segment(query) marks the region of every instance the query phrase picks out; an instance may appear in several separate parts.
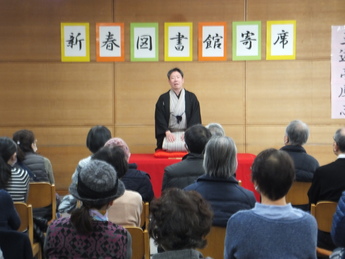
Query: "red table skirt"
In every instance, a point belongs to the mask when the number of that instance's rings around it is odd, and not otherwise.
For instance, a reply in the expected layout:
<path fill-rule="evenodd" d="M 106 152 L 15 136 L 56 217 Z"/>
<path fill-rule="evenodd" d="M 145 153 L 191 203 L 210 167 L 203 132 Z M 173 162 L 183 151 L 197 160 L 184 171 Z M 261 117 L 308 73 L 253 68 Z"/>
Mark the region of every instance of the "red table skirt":
<path fill-rule="evenodd" d="M 139 170 L 146 172 L 150 175 L 155 197 L 160 197 L 161 193 L 162 182 L 164 173 L 164 168 L 167 166 L 181 161 L 181 158 L 155 158 L 153 154 L 131 154 L 130 163 L 136 163 Z M 251 181 L 251 166 L 255 158 L 255 154 L 242 153 L 237 154 L 238 162 L 238 167 L 236 173 L 236 178 L 242 181 L 242 187 L 253 191 L 258 202 L 260 199 L 260 195 L 255 190 L 252 182 Z"/>

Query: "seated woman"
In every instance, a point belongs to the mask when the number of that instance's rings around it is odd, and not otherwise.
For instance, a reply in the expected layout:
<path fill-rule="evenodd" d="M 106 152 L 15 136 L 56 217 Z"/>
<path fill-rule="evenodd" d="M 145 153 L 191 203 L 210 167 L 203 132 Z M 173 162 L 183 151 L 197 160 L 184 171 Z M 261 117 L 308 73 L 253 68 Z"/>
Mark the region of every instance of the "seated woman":
<path fill-rule="evenodd" d="M 121 147 L 124 151 L 126 159 L 128 163 L 128 169 L 127 171 L 121 179 L 125 185 L 126 190 L 130 190 L 138 192 L 141 196 L 144 202 L 149 202 L 153 199 L 154 195 L 151 179 L 149 174 L 143 171 L 138 170 L 136 163 L 129 163 L 129 161 L 131 154 L 128 145 L 123 139 L 115 137 L 117 138 L 111 138 L 103 145 L 108 146 L 117 146 Z"/>
<path fill-rule="evenodd" d="M 108 208 L 112 205 L 113 201 L 122 196 L 125 190 L 124 184 L 118 179 L 117 174 L 113 167 L 104 161 L 95 160 L 91 160 L 78 171 L 68 191 L 77 199 L 82 202 L 82 206 L 72 211 L 71 217 L 62 217 L 52 222 L 48 228 L 44 245 L 44 252 L 47 258 L 119 258 L 130 259 L 132 254 L 131 245 L 131 237 L 127 230 L 120 226 L 108 221 L 107 212 Z"/>
<path fill-rule="evenodd" d="M 0 189 L 0 212 L 1 210 L 0 217 L 0 230 L 18 230 L 20 226 L 20 219 L 14 206 L 13 201 L 11 197 L 8 192 L 2 189 Z"/>
<path fill-rule="evenodd" d="M 24 129 L 18 131 L 13 134 L 13 139 L 18 146 L 18 163 L 21 163 L 28 168 L 33 175 L 35 179 L 34 181 L 41 182 L 48 182 L 51 184 L 55 183 L 53 171 L 51 163 L 49 159 L 40 155 L 36 153 L 38 149 L 37 148 L 37 140 L 33 132 L 29 130 Z"/>
<path fill-rule="evenodd" d="M 276 258 L 316 258 L 317 224 L 315 218 L 309 214 L 299 209 L 293 208 L 291 204 L 286 204 L 285 197 L 293 182 L 295 177 L 294 164 L 289 154 L 282 150 L 268 149 L 263 151 L 256 157 L 252 166 L 252 180 L 256 189 L 261 195 L 262 199 L 262 203 L 256 203 L 254 209 L 240 211 L 233 215 L 228 221 L 226 231 L 224 258 L 255 258 L 259 259 Z"/>
<path fill-rule="evenodd" d="M 204 247 L 206 244 L 205 236 L 210 232 L 212 221 L 212 213 L 207 202 L 202 197 L 200 194 L 194 191 L 185 191 L 176 188 L 166 189 L 160 198 L 152 201 L 150 207 L 151 220 L 149 226 L 149 232 L 150 236 L 156 243 L 166 251 L 152 255 L 152 259 L 179 259 L 183 258 L 196 259 L 203 258 L 202 254 L 195 249 Z"/>
<path fill-rule="evenodd" d="M 18 202 L 26 202 L 27 197 L 28 193 L 29 181 L 29 176 L 27 172 L 23 169 L 17 166 L 16 167 L 17 155 L 17 146 L 13 140 L 7 137 L 0 137 L 0 189 L 5 189 L 11 196 L 13 201 Z"/>
<path fill-rule="evenodd" d="M 236 212 L 240 210 L 250 209 L 254 207 L 256 201 L 253 192 L 246 189 L 240 186 L 234 176 L 237 168 L 237 149 L 234 141 L 230 138 L 225 136 L 219 137 L 213 136 L 206 145 L 203 166 L 205 170 L 205 174 L 199 177 L 196 182 L 186 187 L 185 190 L 194 190 L 198 192 L 210 203 L 214 213 L 213 224 L 214 226 L 225 227 L 229 218 Z"/>

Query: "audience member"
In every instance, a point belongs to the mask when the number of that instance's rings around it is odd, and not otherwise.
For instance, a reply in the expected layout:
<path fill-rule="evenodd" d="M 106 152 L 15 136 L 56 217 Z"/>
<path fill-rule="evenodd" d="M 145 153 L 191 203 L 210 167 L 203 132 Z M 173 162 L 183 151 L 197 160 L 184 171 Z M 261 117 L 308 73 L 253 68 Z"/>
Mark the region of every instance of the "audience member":
<path fill-rule="evenodd" d="M 131 258 L 131 237 L 125 228 L 108 221 L 107 214 L 108 207 L 112 205 L 113 201 L 123 195 L 125 188 L 121 180 L 118 179 L 117 174 L 113 167 L 104 161 L 92 160 L 84 165 L 74 178 L 69 190 L 74 197 L 82 202 L 82 206 L 72 211 L 71 217 L 62 217 L 54 221 L 49 225 L 44 246 L 44 252 L 47 258 Z"/>
<path fill-rule="evenodd" d="M 78 171 L 86 164 L 91 160 L 91 156 L 104 146 L 105 142 L 111 138 L 111 134 L 110 130 L 106 127 L 101 125 L 96 125 L 91 128 L 88 133 L 86 139 L 86 145 L 89 150 L 91 153 L 91 155 L 87 157 L 82 159 L 79 161 L 74 173 L 73 172 L 72 179 L 73 179 L 77 172 Z M 72 195 L 69 194 L 64 196 L 58 208 L 58 212 L 62 214 L 69 213 L 74 209 L 77 204 L 77 202 Z"/>
<path fill-rule="evenodd" d="M 256 203 L 254 208 L 250 210 L 240 211 L 233 215 L 228 221 L 226 231 L 224 257 L 225 259 L 234 258 L 254 258 L 258 259 L 277 258 L 316 258 L 316 246 L 317 224 L 315 218 L 309 214 L 286 203 L 285 196 L 293 183 L 295 176 L 293 161 L 289 155 L 284 151 L 273 149 L 268 149 L 261 152 L 255 159 L 252 168 L 252 180 L 256 189 L 261 195 L 262 203 Z"/>
<path fill-rule="evenodd" d="M 310 188 L 308 193 L 309 199 L 310 204 L 315 204 L 320 201 L 333 201 L 337 202 L 340 198 L 342 193 L 345 189 L 345 127 L 344 127 L 337 130 L 334 136 L 333 151 L 337 158 L 335 161 L 323 166 L 320 166 L 315 172 L 311 187 Z M 330 250 L 335 249 L 335 246 L 331 238 L 330 233 L 326 232 L 318 231 L 318 247 L 324 248 Z"/>
<path fill-rule="evenodd" d="M 96 125 L 89 130 L 86 140 L 86 145 L 89 150 L 90 150 L 91 154 L 91 155 L 79 161 L 78 166 L 83 167 L 83 165 L 89 162 L 91 158 L 92 154 L 96 153 L 99 149 L 103 147 L 106 142 L 111 138 L 111 133 L 109 129 L 104 126 L 100 125 Z"/>
<path fill-rule="evenodd" d="M 13 134 L 13 139 L 18 146 L 17 154 L 19 162 L 25 165 L 30 171 L 34 175 L 35 181 L 42 182 L 48 182 L 51 184 L 55 184 L 55 182 L 52 165 L 49 159 L 37 153 L 37 140 L 33 132 L 29 130 L 24 129 L 18 131 Z"/>
<path fill-rule="evenodd" d="M 15 165 L 17 160 L 17 146 L 13 140 L 7 137 L 0 137 L 0 189 L 4 189 L 11 195 L 13 202 L 26 202 L 28 193 L 29 183 L 29 176 L 27 172 L 23 169 Z"/>
<path fill-rule="evenodd" d="M 184 73 L 178 68 L 170 69 L 167 74 L 168 79 L 171 89 L 167 92 L 161 95 L 160 96 L 156 104 L 155 111 L 155 135 L 157 142 L 157 149 L 162 149 L 164 139 L 169 143 L 175 142 L 177 140 L 175 136 L 174 132 L 183 132 L 192 125 L 201 123 L 200 107 L 199 102 L 195 94 L 184 89 L 183 85 L 184 83 Z M 179 152 L 183 150 L 175 150 Z"/>
<path fill-rule="evenodd" d="M 202 254 L 194 249 L 199 248 L 203 248 L 206 244 L 205 236 L 210 232 L 212 220 L 212 213 L 207 202 L 202 197 L 200 194 L 194 191 L 185 191 L 175 188 L 170 188 L 164 192 L 162 196 L 158 199 L 153 200 L 150 207 L 151 220 L 149 226 L 149 234 L 156 244 L 164 249 L 164 252 L 155 254 L 151 257 L 154 259 L 179 259 L 183 258 L 196 259 L 203 258 Z"/>
<path fill-rule="evenodd" d="M 311 182 L 313 178 L 315 170 L 319 167 L 318 161 L 313 157 L 307 153 L 303 146 L 307 142 L 309 135 L 309 128 L 307 124 L 299 120 L 292 120 L 286 128 L 284 139 L 285 146 L 280 149 L 287 152 L 291 157 L 294 163 L 296 176 L 296 181 Z"/>
<path fill-rule="evenodd" d="M 222 124 L 216 123 L 210 123 L 205 127 L 211 132 L 212 136 L 225 136 L 225 132 L 222 126 L 220 125 Z"/>
<path fill-rule="evenodd" d="M 31 243 L 29 238 L 27 234 L 22 232 L 11 230 L 0 230 L 0 259 L 33 259 L 33 253 Z"/>
<path fill-rule="evenodd" d="M 187 186 L 193 183 L 197 178 L 205 173 L 203 166 L 204 154 L 204 150 L 207 143 L 211 136 L 211 134 L 207 128 L 200 124 L 196 124 L 187 129 L 185 133 L 185 139 L 186 147 L 189 153 L 183 157 L 181 162 L 168 166 L 164 169 L 164 173 L 162 187 L 162 191 L 168 188 L 174 187 L 182 189 Z"/>
<path fill-rule="evenodd" d="M 21 222 L 19 216 L 16 211 L 14 206 L 13 201 L 10 195 L 6 190 L 2 189 L 0 189 L 0 212 L 1 210 L 0 217 L 0 230 L 18 230 Z"/>
<path fill-rule="evenodd" d="M 126 190 L 130 190 L 138 192 L 142 197 L 143 202 L 149 202 L 153 199 L 154 195 L 153 189 L 150 176 L 148 173 L 141 171 L 137 169 L 137 165 L 134 163 L 128 163 L 128 170 L 121 179 L 125 185 Z M 113 138 L 108 140 L 105 144 L 105 146 L 119 146 L 124 150 L 127 162 L 129 162 L 130 156 L 131 154 L 128 146 L 124 140 L 120 138 Z"/>
<path fill-rule="evenodd" d="M 331 258 L 337 258 L 341 259 L 345 257 L 345 191 L 344 191 L 339 199 L 336 211 L 333 217 L 333 220 L 331 232 L 331 236 L 334 243 L 338 248 L 333 252 L 335 253 L 331 254 L 335 257 L 329 257 Z M 335 256 L 336 253 L 338 257 Z"/>
<path fill-rule="evenodd" d="M 229 218 L 236 212 L 240 210 L 245 210 L 254 207 L 256 200 L 252 191 L 247 190 L 240 186 L 234 176 L 237 166 L 237 149 L 233 140 L 228 137 L 225 136 L 221 137 L 212 137 L 208 142 L 205 149 L 205 156 L 203 164 L 206 173 L 197 179 L 196 182 L 186 187 L 185 190 L 194 190 L 198 192 L 210 203 L 214 213 L 213 225 L 223 227 L 225 227 Z"/>
<path fill-rule="evenodd" d="M 108 217 L 110 221 L 119 225 L 130 225 L 140 227 L 141 225 L 141 215 L 143 206 L 142 197 L 138 192 L 129 190 L 125 190 L 124 194 L 120 197 L 115 200 L 108 210 Z M 92 159 L 102 160 L 108 163 L 113 166 L 117 173 L 118 177 L 121 181 L 128 170 L 128 164 L 126 156 L 124 150 L 119 146 L 105 146 L 95 153 L 92 157 Z"/>

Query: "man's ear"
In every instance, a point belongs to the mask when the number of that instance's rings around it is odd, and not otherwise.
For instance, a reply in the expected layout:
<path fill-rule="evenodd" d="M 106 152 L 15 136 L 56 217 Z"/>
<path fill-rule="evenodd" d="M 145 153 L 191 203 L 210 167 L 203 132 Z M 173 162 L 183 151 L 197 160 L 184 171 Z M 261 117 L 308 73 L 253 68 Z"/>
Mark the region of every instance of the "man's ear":
<path fill-rule="evenodd" d="M 284 135 L 284 143 L 286 146 L 289 142 L 289 137 L 286 135 Z"/>

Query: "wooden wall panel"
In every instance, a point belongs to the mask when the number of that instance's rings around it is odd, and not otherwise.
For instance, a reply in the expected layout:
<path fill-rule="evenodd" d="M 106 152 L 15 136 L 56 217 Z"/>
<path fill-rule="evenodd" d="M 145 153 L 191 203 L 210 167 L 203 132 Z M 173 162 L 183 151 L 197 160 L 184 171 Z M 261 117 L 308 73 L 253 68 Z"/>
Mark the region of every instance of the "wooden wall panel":
<path fill-rule="evenodd" d="M 0 103 L 0 126 L 16 125 L 29 126 L 48 125 L 79 125 L 114 124 L 114 101 L 113 94 L 114 88 L 113 75 L 113 65 L 104 63 L 88 63 L 81 65 L 77 63 L 31 63 L 21 62 L 19 63 L 0 63 L 0 73 L 1 83 L 6 91 L 6 96 Z"/>
<path fill-rule="evenodd" d="M 91 55 L 92 60 L 95 60 L 95 40 L 95 23 L 98 22 L 113 22 L 113 0 L 103 0 L 99 1 L 89 0 L 75 0 L 71 1 L 67 0 L 52 1 L 40 0 L 23 1 L 19 0 L 11 1 L 0 1 L 0 35 L 6 35 L 6 37 L 0 37 L 0 59 L 3 61 L 50 61 L 58 62 L 61 60 L 60 33 L 60 26 L 61 22 L 86 22 L 90 23 Z"/>
<path fill-rule="evenodd" d="M 243 62 L 235 63 L 227 63 L 223 62 L 217 63 L 150 63 L 143 67 L 141 63 L 127 63 L 116 66 L 115 85 L 116 83 L 115 99 L 116 125 L 150 125 L 154 126 L 154 113 L 155 105 L 160 94 L 167 92 L 170 88 L 166 74 L 172 68 L 176 66 L 180 67 L 184 73 L 185 77 L 185 88 L 190 91 L 194 92 L 197 96 L 200 103 L 203 123 L 206 124 L 215 121 L 224 124 L 243 124 L 245 120 L 245 106 L 244 79 L 245 67 Z"/>
<path fill-rule="evenodd" d="M 247 114 L 247 122 L 250 124 L 284 124 L 294 119 L 301 119 L 309 123 L 318 121 L 320 123 L 331 123 L 330 114 L 330 106 L 329 99 L 330 85 L 323 80 L 319 81 L 320 77 L 325 78 L 329 78 L 329 68 L 325 69 L 325 64 L 318 62 L 315 64 L 311 61 L 277 61 L 273 62 L 267 61 L 263 61 L 259 63 L 247 63 L 247 106 L 246 110 Z"/>

